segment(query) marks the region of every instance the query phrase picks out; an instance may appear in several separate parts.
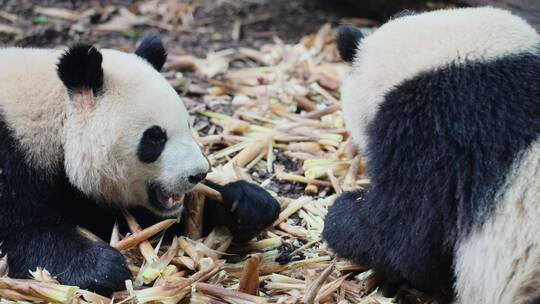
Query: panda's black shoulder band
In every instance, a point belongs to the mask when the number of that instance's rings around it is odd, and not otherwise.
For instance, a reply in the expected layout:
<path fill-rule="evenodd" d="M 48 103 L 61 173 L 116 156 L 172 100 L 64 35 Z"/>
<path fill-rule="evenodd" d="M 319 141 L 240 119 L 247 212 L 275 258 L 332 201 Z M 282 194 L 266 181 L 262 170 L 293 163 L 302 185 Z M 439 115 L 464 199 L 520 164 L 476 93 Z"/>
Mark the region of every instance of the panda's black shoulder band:
<path fill-rule="evenodd" d="M 102 91 L 103 83 L 102 55 L 94 46 L 86 44 L 79 44 L 70 48 L 61 56 L 57 65 L 57 71 L 58 75 L 68 90 L 75 91 L 78 89 L 91 89 L 96 96 Z"/>
<path fill-rule="evenodd" d="M 359 29 L 351 25 L 343 25 L 338 28 L 337 33 L 337 45 L 339 53 L 342 59 L 347 62 L 352 62 L 356 53 L 358 45 L 360 41 L 363 37 L 363 35 Z"/>
<path fill-rule="evenodd" d="M 149 62 L 157 71 L 160 71 L 164 64 L 166 60 L 167 54 L 165 49 L 161 40 L 158 36 L 149 36 L 144 38 L 136 50 L 135 54 Z"/>

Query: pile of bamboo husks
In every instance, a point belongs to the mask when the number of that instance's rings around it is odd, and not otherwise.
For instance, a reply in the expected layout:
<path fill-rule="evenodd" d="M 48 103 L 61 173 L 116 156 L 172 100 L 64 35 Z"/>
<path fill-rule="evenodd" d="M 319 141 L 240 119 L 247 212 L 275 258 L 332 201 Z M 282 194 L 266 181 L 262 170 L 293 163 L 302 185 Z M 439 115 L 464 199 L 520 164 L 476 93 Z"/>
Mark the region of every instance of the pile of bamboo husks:
<path fill-rule="evenodd" d="M 162 233 L 176 221 L 166 220 L 149 227 L 140 227 L 129 213 L 124 216 L 132 233 L 122 237 L 115 226 L 109 243 L 125 254 L 134 279 L 126 283 L 126 291 L 116 293 L 111 300 L 72 286 L 60 286 L 46 271 L 36 270 L 33 280 L 0 279 L 0 297 L 15 301 L 74 303 L 391 303 L 392 299 L 383 298 L 376 289 L 383 278 L 372 270 L 337 258 L 326 245 L 321 236 L 328 208 L 339 194 L 369 184 L 364 175 L 367 160 L 356 151 L 345 129 L 339 102 L 339 88 L 346 66 L 338 58 L 333 29 L 325 24 L 318 33 L 304 37 L 297 45 L 287 45 L 276 38 L 274 43 L 256 49 L 242 48 L 211 53 L 204 59 L 186 55 L 170 55 L 165 74 L 177 89 L 188 96 L 186 100 L 195 120 L 192 124 L 194 134 L 214 167 L 209 179 L 222 184 L 241 179 L 256 182 L 276 196 L 282 209 L 278 219 L 271 228 L 245 246 L 236 246 L 227 228 L 216 228 L 207 237 L 202 237 L 202 209 L 207 196 L 220 200 L 219 193 L 201 185 L 184 200 L 187 217 L 182 220 L 187 234 L 164 243 Z M 427 296 L 413 290 L 406 290 L 411 303 L 423 303 Z M 95 238 L 90 232 L 81 230 L 88 238 Z"/>

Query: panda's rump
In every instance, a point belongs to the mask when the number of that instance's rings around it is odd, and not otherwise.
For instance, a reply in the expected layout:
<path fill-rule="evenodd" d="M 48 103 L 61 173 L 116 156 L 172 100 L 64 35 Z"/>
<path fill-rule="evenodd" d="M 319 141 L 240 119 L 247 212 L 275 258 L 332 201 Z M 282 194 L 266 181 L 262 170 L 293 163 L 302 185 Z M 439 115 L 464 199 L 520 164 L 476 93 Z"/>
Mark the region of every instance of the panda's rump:
<path fill-rule="evenodd" d="M 540 140 L 537 140 L 523 155 L 515 160 L 515 164 L 508 175 L 504 185 L 495 199 L 496 207 L 491 215 L 481 227 L 477 227 L 456 249 L 455 269 L 456 279 L 457 303 L 502 303 L 526 303 L 540 294 Z"/>

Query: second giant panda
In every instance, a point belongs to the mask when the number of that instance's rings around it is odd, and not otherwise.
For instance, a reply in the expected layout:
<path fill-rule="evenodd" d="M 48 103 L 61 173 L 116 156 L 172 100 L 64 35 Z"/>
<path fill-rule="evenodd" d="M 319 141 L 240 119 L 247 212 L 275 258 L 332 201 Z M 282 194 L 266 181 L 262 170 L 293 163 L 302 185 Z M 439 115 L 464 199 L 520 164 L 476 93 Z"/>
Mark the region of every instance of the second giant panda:
<path fill-rule="evenodd" d="M 345 25 L 338 31 L 337 44 L 342 58 L 351 64 L 342 85 L 342 103 L 346 124 L 354 141 L 367 156 L 371 184 L 367 189 L 343 194 L 330 209 L 325 224 L 324 237 L 338 255 L 372 267 L 388 277 L 401 277 L 417 287 L 445 293 L 457 303 L 476 304 L 540 303 L 540 38 L 537 32 L 521 18 L 501 9 L 484 7 L 442 10 L 393 18 L 365 39 L 359 29 Z"/>
<path fill-rule="evenodd" d="M 37 267 L 45 268 L 62 283 L 77 286 L 106 294 L 123 288 L 125 280 L 131 277 L 122 255 L 107 244 L 88 240 L 78 233 L 77 226 L 84 227 L 99 235 L 110 231 L 120 208 L 151 210 L 145 218 L 176 216 L 180 212 L 179 205 L 170 206 L 167 202 L 186 193 L 205 178 L 209 165 L 191 134 L 187 112 L 179 96 L 159 72 L 166 59 L 165 49 L 158 37 L 149 37 L 143 41 L 133 54 L 107 49 L 99 50 L 90 45 L 77 45 L 67 50 L 5 48 L 0 51 L 0 249 L 8 258 L 10 277 L 27 277 Z M 218 187 L 230 209 L 210 203 L 205 204 L 206 224 L 227 225 L 236 237 L 245 240 L 273 222 L 279 213 L 279 204 L 264 190 L 245 181 Z"/>

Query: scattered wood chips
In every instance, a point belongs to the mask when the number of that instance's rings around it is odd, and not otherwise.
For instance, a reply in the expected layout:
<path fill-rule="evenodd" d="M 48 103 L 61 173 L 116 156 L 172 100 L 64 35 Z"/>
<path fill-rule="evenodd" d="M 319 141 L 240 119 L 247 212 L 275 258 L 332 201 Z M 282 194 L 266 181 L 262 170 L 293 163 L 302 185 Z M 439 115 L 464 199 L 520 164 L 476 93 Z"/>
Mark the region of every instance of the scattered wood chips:
<path fill-rule="evenodd" d="M 330 25 L 325 25 L 316 33 L 305 37 L 297 44 L 288 46 L 275 37 L 275 43 L 263 46 L 259 49 L 242 48 L 211 53 L 205 58 L 171 54 L 165 74 L 173 85 L 187 96 L 185 100 L 194 115 L 193 133 L 207 154 L 214 170 L 207 178 L 221 184 L 240 179 L 250 180 L 259 184 L 275 195 L 282 206 L 282 211 L 273 226 L 245 246 L 236 246 L 226 228 L 217 228 L 205 237 L 201 237 L 202 207 L 206 196 L 219 200 L 220 194 L 202 186 L 185 201 L 188 219 L 183 219 L 187 235 L 175 237 L 171 244 L 164 244 L 160 236 L 175 220 L 166 220 L 149 227 L 140 227 L 129 213 L 124 214 L 132 234 L 123 237 L 114 227 L 110 244 L 125 254 L 135 279 L 126 282 L 126 290 L 115 294 L 111 299 L 71 286 L 61 285 L 44 270 L 39 269 L 32 273 L 34 279 L 23 280 L 6 278 L 6 257 L 0 261 L 0 297 L 14 301 L 68 303 L 315 303 L 391 303 L 392 299 L 383 298 L 377 289 L 382 278 L 372 270 L 337 258 L 321 238 L 325 214 L 338 194 L 369 184 L 369 180 L 364 176 L 366 161 L 355 149 L 345 129 L 339 102 L 339 89 L 346 66 L 339 59 L 336 49 L 334 32 Z M 126 10 L 121 19 L 113 20 L 100 30 L 111 30 L 134 18 Z M 426 297 L 418 291 L 404 289 L 412 303 L 423 303 Z M 41 8 L 43 14 L 74 18 L 78 16 L 59 11 Z M 87 230 L 84 235 L 93 238 Z"/>

